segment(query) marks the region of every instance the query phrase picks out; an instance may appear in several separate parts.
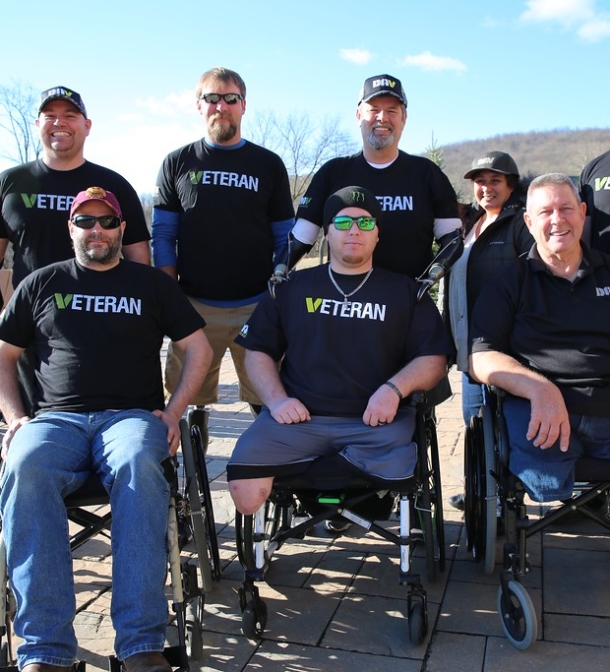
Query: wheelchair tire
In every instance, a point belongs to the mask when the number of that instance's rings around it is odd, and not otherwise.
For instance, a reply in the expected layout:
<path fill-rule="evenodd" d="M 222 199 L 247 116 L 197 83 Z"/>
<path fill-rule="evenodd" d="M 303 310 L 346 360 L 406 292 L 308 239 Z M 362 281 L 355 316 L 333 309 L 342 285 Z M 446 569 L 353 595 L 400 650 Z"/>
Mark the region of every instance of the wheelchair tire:
<path fill-rule="evenodd" d="M 464 512 L 467 550 L 472 553 L 473 558 L 477 561 L 481 560 L 484 541 L 482 533 L 485 498 L 485 491 L 483 483 L 484 465 L 484 453 L 482 421 L 479 416 L 473 416 L 465 432 L 464 455 L 465 495 L 465 505 Z"/>
<path fill-rule="evenodd" d="M 445 537 L 442 492 L 440 459 L 436 429 L 436 420 L 432 413 L 426 420 L 427 435 L 430 464 L 430 484 L 432 511 L 432 518 L 436 542 L 435 555 L 439 571 L 444 573 L 446 562 Z"/>
<path fill-rule="evenodd" d="M 260 640 L 265 629 L 267 621 L 267 607 L 265 602 L 259 599 L 257 608 L 253 600 L 248 602 L 242 616 L 242 631 L 247 638 L 254 641 Z"/>
<path fill-rule="evenodd" d="M 212 579 L 216 581 L 220 580 L 221 576 L 221 571 L 219 551 L 215 522 L 214 511 L 205 456 L 207 451 L 208 439 L 202 436 L 200 427 L 198 425 L 190 426 L 191 436 L 194 448 L 195 465 L 198 478 L 200 498 L 205 511 L 205 522 L 206 528 L 209 559 L 211 560 L 211 567 Z"/>
<path fill-rule="evenodd" d="M 256 569 L 255 549 L 255 543 L 254 516 L 244 516 L 236 510 L 235 523 L 236 541 L 238 558 L 244 570 L 252 570 Z M 265 543 L 268 544 L 269 540 L 277 533 L 280 528 L 283 514 L 282 509 L 269 499 L 265 503 L 265 520 L 264 531 Z"/>
<path fill-rule="evenodd" d="M 484 573 L 489 575 L 493 572 L 495 564 L 497 533 L 498 489 L 496 478 L 492 474 L 498 474 L 497 466 L 496 439 L 492 412 L 488 405 L 483 405 L 480 410 L 480 415 L 482 423 L 482 433 L 484 446 L 484 462 L 482 471 L 483 479 L 482 485 L 485 490 L 485 497 L 482 512 L 484 523 L 481 552 L 481 559 Z"/>
<path fill-rule="evenodd" d="M 188 604 L 187 609 L 185 623 L 185 641 L 187 657 L 192 661 L 201 659 L 203 655 L 203 631 L 201 619 L 199 615 L 199 607 L 191 604 Z"/>
<path fill-rule="evenodd" d="M 524 650 L 537 640 L 537 619 L 533 604 L 525 588 L 517 580 L 509 580 L 507 584 L 507 592 L 500 586 L 498 591 L 497 606 L 505 636 L 517 649 Z"/>
<path fill-rule="evenodd" d="M 408 616 L 408 628 L 409 640 L 414 646 L 418 646 L 422 644 L 427 634 L 427 617 L 424 605 L 422 601 L 416 601 L 410 608 Z"/>
<path fill-rule="evenodd" d="M 207 513 L 202 506 L 200 491 L 199 475 L 195 465 L 195 460 L 193 452 L 193 443 L 191 439 L 191 431 L 186 422 L 180 422 L 181 432 L 182 453 L 184 464 L 185 496 L 188 500 L 189 518 L 199 563 L 202 580 L 202 587 L 205 593 L 212 591 L 212 578 L 211 563 L 208 546 L 208 536 L 204 519 Z"/>
<path fill-rule="evenodd" d="M 423 533 L 424 541 L 427 577 L 431 583 L 435 582 L 439 570 L 444 572 L 445 564 L 445 549 L 444 526 L 442 507 L 442 495 L 440 479 L 440 464 L 434 419 L 431 415 L 419 420 L 417 443 L 424 448 L 418 450 L 419 479 L 421 486 L 420 508 L 417 512 Z"/>

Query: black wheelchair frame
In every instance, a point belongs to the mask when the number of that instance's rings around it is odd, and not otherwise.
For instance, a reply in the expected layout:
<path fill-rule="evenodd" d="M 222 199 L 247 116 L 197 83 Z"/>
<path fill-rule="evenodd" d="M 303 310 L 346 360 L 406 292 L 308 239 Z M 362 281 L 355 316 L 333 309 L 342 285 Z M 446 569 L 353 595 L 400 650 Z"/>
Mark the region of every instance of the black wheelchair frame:
<path fill-rule="evenodd" d="M 494 571 L 496 555 L 498 501 L 502 513 L 505 529 L 497 608 L 505 636 L 517 649 L 526 650 L 538 637 L 538 624 L 534 606 L 521 580 L 532 569 L 527 550 L 527 539 L 558 522 L 569 513 L 577 511 L 610 531 L 610 478 L 610 461 L 584 457 L 576 462 L 575 496 L 545 516 L 534 521 L 529 519 L 525 499 L 526 493 L 520 480 L 509 471 L 509 447 L 507 430 L 502 408 L 504 392 L 495 388 L 488 388 L 486 403 L 481 408 L 477 417 L 473 417 L 466 431 L 464 457 L 465 489 L 465 523 L 468 549 L 487 575 Z M 587 507 L 590 502 L 600 496 L 606 498 L 604 513 Z"/>
<path fill-rule="evenodd" d="M 168 458 L 164 464 L 165 475 L 171 487 L 168 515 L 167 546 L 172 595 L 170 608 L 175 616 L 179 645 L 165 647 L 164 654 L 171 666 L 182 672 L 189 672 L 189 661 L 201 658 L 203 651 L 203 635 L 202 626 L 206 594 L 212 590 L 214 580 L 220 580 L 220 563 L 211 496 L 205 459 L 208 437 L 203 435 L 196 409 L 191 409 L 180 422 L 182 459 Z M 110 536 L 112 516 L 108 506 L 109 498 L 96 475 L 92 474 L 85 486 L 65 499 L 69 520 L 80 527 L 70 538 L 70 547 L 73 552 L 99 534 Z M 16 612 L 15 598 L 7 578 L 6 549 L 0 533 L 0 669 L 17 671 L 12 639 L 12 620 Z M 197 565 L 188 557 L 181 558 L 181 552 L 193 541 L 200 572 L 201 580 L 197 571 Z M 109 672 L 124 672 L 123 662 L 111 655 L 109 659 Z M 80 672 L 85 672 L 86 661 L 78 661 L 74 668 Z"/>
<path fill-rule="evenodd" d="M 363 476 L 343 476 L 344 483 L 330 490 L 326 489 L 329 480 L 336 480 L 336 475 L 328 472 L 326 466 L 331 458 L 318 458 L 307 475 L 275 478 L 271 496 L 254 516 L 244 516 L 237 512 L 235 522 L 238 558 L 244 570 L 244 579 L 239 595 L 243 632 L 249 639 L 258 640 L 262 637 L 267 621 L 267 605 L 261 598 L 255 582 L 264 580 L 273 555 L 289 539 L 302 539 L 309 528 L 325 520 L 342 518 L 398 546 L 400 550 L 399 584 L 407 587 L 408 632 L 411 643 L 418 645 L 423 642 L 428 631 L 427 597 L 418 573 L 413 572 L 411 566 L 411 551 L 417 542 L 424 543 L 427 578 L 432 583 L 445 568 L 445 547 L 440 466 L 434 411 L 425 401 L 425 395 L 419 395 L 411 401 L 416 408 L 416 428 L 414 437 L 418 452 L 414 476 L 398 484 L 379 486 Z M 384 498 L 388 501 L 387 514 L 395 507 L 399 510 L 399 532 L 394 532 L 377 523 L 389 517 L 366 516 Z M 313 469 L 323 475 L 321 479 L 309 477 Z M 412 512 L 418 516 L 420 524 L 413 527 Z"/>

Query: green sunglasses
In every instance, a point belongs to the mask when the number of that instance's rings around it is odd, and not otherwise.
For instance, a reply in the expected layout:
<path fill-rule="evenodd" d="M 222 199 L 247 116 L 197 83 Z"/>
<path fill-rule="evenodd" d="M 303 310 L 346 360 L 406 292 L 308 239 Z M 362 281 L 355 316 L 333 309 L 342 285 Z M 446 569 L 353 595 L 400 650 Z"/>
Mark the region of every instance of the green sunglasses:
<path fill-rule="evenodd" d="M 348 216 L 338 216 L 331 219 L 335 229 L 342 231 L 349 231 L 352 227 L 354 223 L 357 225 L 360 230 L 369 231 L 374 229 L 377 222 L 376 218 L 369 216 L 352 217 Z"/>

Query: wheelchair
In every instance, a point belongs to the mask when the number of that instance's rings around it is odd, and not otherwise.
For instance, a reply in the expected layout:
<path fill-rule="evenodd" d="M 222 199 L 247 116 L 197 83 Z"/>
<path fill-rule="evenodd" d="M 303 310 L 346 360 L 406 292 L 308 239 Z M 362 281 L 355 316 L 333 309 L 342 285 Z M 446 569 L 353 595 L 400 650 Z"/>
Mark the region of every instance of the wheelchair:
<path fill-rule="evenodd" d="M 486 388 L 485 402 L 466 430 L 464 457 L 465 489 L 465 525 L 468 550 L 481 565 L 485 574 L 492 574 L 495 566 L 498 516 L 500 512 L 505 529 L 497 608 L 504 633 L 513 646 L 524 651 L 537 639 L 538 625 L 533 603 L 521 581 L 532 568 L 526 545 L 529 538 L 548 527 L 560 522 L 565 515 L 577 511 L 610 531 L 610 495 L 610 460 L 583 457 L 576 462 L 574 497 L 538 520 L 530 520 L 527 513 L 526 492 L 520 480 L 509 471 L 509 447 L 506 423 L 502 408 L 504 392 L 496 388 Z M 599 497 L 606 502 L 602 512 L 586 506 Z"/>
<path fill-rule="evenodd" d="M 166 477 L 171 487 L 167 531 L 167 548 L 172 597 L 171 606 L 177 631 L 178 646 L 166 646 L 164 653 L 169 663 L 181 672 L 189 672 L 189 661 L 201 658 L 203 651 L 203 639 L 202 626 L 206 594 L 212 590 L 214 580 L 220 579 L 220 564 L 211 497 L 205 460 L 205 447 L 200 427 L 189 411 L 187 418 L 180 421 L 181 441 L 181 457 L 168 458 L 163 464 Z M 83 487 L 65 499 L 69 520 L 78 529 L 70 536 L 70 547 L 73 552 L 98 535 L 110 536 L 111 516 L 108 506 L 109 498 L 96 474 L 92 474 Z M 0 668 L 17 672 L 17 662 L 13 649 L 12 620 L 16 612 L 16 601 L 7 577 L 6 548 L 0 532 Z M 124 672 L 124 665 L 114 656 L 109 656 L 109 672 Z M 181 558 L 181 552 L 190 550 L 192 542 L 199 567 L 188 557 Z M 85 672 L 86 661 L 78 661 L 74 667 L 79 672 Z"/>
<path fill-rule="evenodd" d="M 416 410 L 416 426 L 414 440 L 417 446 L 417 460 L 414 474 L 408 479 L 381 486 L 361 472 L 346 474 L 344 465 L 338 465 L 335 456 L 317 458 L 303 474 L 275 478 L 270 498 L 254 516 L 244 516 L 237 511 L 235 523 L 238 558 L 244 570 L 244 580 L 239 592 L 243 634 L 251 640 L 260 640 L 267 624 L 267 605 L 260 597 L 256 582 L 264 581 L 273 555 L 288 539 L 302 539 L 308 529 L 325 520 L 336 520 L 353 523 L 398 546 L 400 550 L 399 584 L 407 587 L 408 635 L 414 645 L 422 644 L 428 631 L 427 598 L 419 574 L 412 572 L 411 555 L 416 542 L 424 545 L 427 578 L 432 583 L 445 568 L 445 549 L 440 466 L 434 409 L 426 400 L 425 395 L 421 394 L 410 399 Z M 393 511 L 398 514 L 399 524 L 397 531 L 378 523 L 388 520 Z"/>

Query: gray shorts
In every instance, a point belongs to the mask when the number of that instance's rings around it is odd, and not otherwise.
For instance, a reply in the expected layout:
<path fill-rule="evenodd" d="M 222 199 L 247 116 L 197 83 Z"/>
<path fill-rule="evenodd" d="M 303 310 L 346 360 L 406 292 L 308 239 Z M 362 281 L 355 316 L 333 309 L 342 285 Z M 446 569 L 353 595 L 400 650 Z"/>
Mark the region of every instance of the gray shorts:
<path fill-rule="evenodd" d="M 361 418 L 348 418 L 324 416 L 312 416 L 310 421 L 293 424 L 279 424 L 272 418 L 267 408 L 263 408 L 256 420 L 238 439 L 227 467 L 227 480 L 234 480 L 296 474 L 305 470 L 312 461 L 321 456 L 338 454 L 359 470 L 379 479 L 395 481 L 410 478 L 414 472 L 417 456 L 417 449 L 413 439 L 415 427 L 415 408 L 400 409 L 393 422 L 375 427 L 364 424 Z"/>

